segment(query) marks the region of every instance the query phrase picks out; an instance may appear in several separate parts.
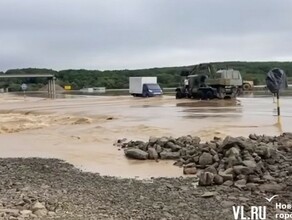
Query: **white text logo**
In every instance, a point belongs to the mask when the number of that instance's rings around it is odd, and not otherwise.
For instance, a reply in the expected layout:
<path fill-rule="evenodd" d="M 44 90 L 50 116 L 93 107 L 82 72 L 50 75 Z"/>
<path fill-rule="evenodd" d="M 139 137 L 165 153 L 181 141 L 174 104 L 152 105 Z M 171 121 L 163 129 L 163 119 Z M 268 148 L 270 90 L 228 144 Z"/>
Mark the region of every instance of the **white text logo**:
<path fill-rule="evenodd" d="M 247 216 L 245 213 L 244 206 L 233 206 L 233 211 L 234 219 L 237 220 L 266 220 L 266 206 L 251 206 L 250 209 L 250 216 Z"/>

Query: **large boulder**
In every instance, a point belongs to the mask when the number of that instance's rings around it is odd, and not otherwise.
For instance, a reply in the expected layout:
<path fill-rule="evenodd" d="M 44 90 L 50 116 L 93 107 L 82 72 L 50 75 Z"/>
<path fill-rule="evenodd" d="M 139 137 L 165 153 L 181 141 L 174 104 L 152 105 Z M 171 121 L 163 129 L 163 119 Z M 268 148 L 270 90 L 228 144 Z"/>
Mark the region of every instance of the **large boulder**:
<path fill-rule="evenodd" d="M 274 153 L 275 155 L 275 150 L 272 149 L 271 146 L 270 146 L 266 144 L 260 144 L 262 145 L 258 145 L 255 149 L 255 153 L 256 153 L 261 157 L 265 159 L 266 159 L 270 158 Z"/>
<path fill-rule="evenodd" d="M 155 150 L 156 150 L 158 154 L 162 152 L 163 151 L 163 147 L 162 149 L 161 145 L 157 144 L 155 146 Z"/>
<path fill-rule="evenodd" d="M 245 187 L 247 182 L 246 179 L 240 179 L 242 180 L 237 180 L 234 184 L 234 186 L 240 189 L 244 188 Z"/>
<path fill-rule="evenodd" d="M 242 162 L 246 167 L 253 169 L 255 169 L 257 166 L 256 162 L 253 160 L 246 160 Z"/>
<path fill-rule="evenodd" d="M 235 174 L 240 175 L 240 174 L 247 175 L 251 173 L 253 173 L 253 168 L 241 165 L 237 165 L 239 166 L 234 166 L 233 169 Z"/>
<path fill-rule="evenodd" d="M 292 132 L 284 132 L 282 135 L 282 136 L 287 137 L 291 139 L 292 139 Z"/>
<path fill-rule="evenodd" d="M 224 140 L 220 148 L 221 151 L 225 151 L 233 147 L 238 146 L 241 150 L 245 149 L 251 152 L 253 151 L 254 145 L 252 142 L 247 139 L 240 137 L 235 137 L 227 136 Z"/>
<path fill-rule="evenodd" d="M 180 152 L 172 152 L 164 151 L 160 153 L 161 160 L 162 159 L 170 159 L 168 160 L 178 159 L 180 156 Z"/>
<path fill-rule="evenodd" d="M 208 172 L 215 174 L 217 174 L 217 170 L 214 166 L 210 166 L 208 167 L 203 171 Z"/>
<path fill-rule="evenodd" d="M 241 155 L 241 151 L 240 151 L 239 147 L 231 147 L 230 149 L 226 151 L 225 156 L 229 157 L 227 159 L 227 167 L 229 168 L 235 165 L 238 165 L 242 163 Z"/>
<path fill-rule="evenodd" d="M 209 153 L 205 152 L 200 156 L 199 160 L 199 164 L 204 166 L 208 165 L 212 165 L 213 163 L 213 156 Z"/>
<path fill-rule="evenodd" d="M 182 158 L 181 158 L 177 160 L 173 165 L 181 167 L 185 164 L 185 160 Z"/>
<path fill-rule="evenodd" d="M 163 138 L 159 138 L 156 143 L 163 147 L 169 140 L 169 138 L 165 137 L 161 137 Z"/>
<path fill-rule="evenodd" d="M 199 177 L 199 185 L 202 186 L 209 186 L 213 185 L 214 178 L 214 174 L 207 172 L 202 172 Z"/>
<path fill-rule="evenodd" d="M 156 137 L 151 136 L 149 139 L 149 143 L 150 145 L 154 145 L 158 140 L 158 138 Z"/>
<path fill-rule="evenodd" d="M 139 143 L 139 145 L 137 145 L 138 148 L 143 151 L 147 151 L 148 147 L 148 144 L 141 142 L 143 143 Z"/>
<path fill-rule="evenodd" d="M 45 206 L 41 203 L 37 201 L 32 207 L 33 214 L 37 215 L 38 217 L 42 217 L 47 215 L 47 210 Z"/>
<path fill-rule="evenodd" d="M 142 141 L 128 141 L 130 142 L 126 143 L 126 147 L 129 148 L 136 148 L 141 145 L 145 145 L 146 144 Z"/>
<path fill-rule="evenodd" d="M 197 151 L 198 150 L 194 147 L 193 146 L 189 147 L 186 151 L 186 154 L 190 156 L 196 155 Z"/>
<path fill-rule="evenodd" d="M 142 150 L 138 149 L 125 149 L 125 152 L 124 150 L 126 157 L 133 159 L 144 160 L 148 159 L 148 153 Z"/>
<path fill-rule="evenodd" d="M 250 134 L 249 137 L 251 140 L 257 140 L 258 138 L 259 137 L 255 134 Z"/>
<path fill-rule="evenodd" d="M 219 175 L 215 175 L 214 178 L 214 183 L 218 185 L 219 185 L 223 184 L 224 180 L 223 177 L 222 177 Z"/>
<path fill-rule="evenodd" d="M 230 149 L 226 151 L 225 156 L 230 157 L 230 156 L 239 157 L 241 153 L 240 154 L 240 149 L 237 147 L 234 147 L 230 148 Z"/>
<path fill-rule="evenodd" d="M 223 179 L 224 182 L 229 180 L 233 181 L 233 170 L 234 169 L 230 168 L 224 171 L 220 170 L 218 173 Z"/>
<path fill-rule="evenodd" d="M 47 208 L 41 203 L 37 201 L 34 205 L 33 203 L 32 210 L 34 212 L 38 210 L 45 209 Z"/>
<path fill-rule="evenodd" d="M 172 142 L 167 142 L 165 146 L 165 147 L 169 148 L 174 152 L 179 151 L 181 148 L 179 145 L 175 144 Z"/>
<path fill-rule="evenodd" d="M 183 174 L 188 175 L 193 175 L 197 173 L 197 171 L 196 167 L 184 167 L 183 172 Z"/>
<path fill-rule="evenodd" d="M 158 154 L 156 150 L 157 149 L 150 147 L 152 148 L 148 148 L 148 151 L 149 159 L 157 160 L 158 158 Z"/>
<path fill-rule="evenodd" d="M 194 136 L 192 138 L 192 144 L 196 146 L 196 145 L 200 144 L 200 140 L 201 141 L 200 137 Z"/>
<path fill-rule="evenodd" d="M 244 160 L 252 160 L 253 158 L 251 154 L 246 150 L 242 150 L 244 151 L 241 151 L 243 161 Z"/>

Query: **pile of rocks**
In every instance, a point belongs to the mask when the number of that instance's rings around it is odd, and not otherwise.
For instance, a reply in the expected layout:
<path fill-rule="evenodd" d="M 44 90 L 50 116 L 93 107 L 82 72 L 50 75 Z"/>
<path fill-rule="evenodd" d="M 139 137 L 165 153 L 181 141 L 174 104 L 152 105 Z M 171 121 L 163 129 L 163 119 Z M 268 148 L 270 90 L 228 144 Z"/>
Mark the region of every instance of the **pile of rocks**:
<path fill-rule="evenodd" d="M 48 210 L 44 204 L 37 201 L 32 204 L 31 205 L 31 201 L 27 198 L 26 200 L 25 198 L 20 202 L 17 203 L 19 204 L 14 204 L 17 206 L 12 208 L 3 207 L 1 203 L 0 208 L 0 218 L 9 219 L 17 219 L 34 218 L 38 218 L 42 217 L 49 216 L 51 217 L 55 215 L 55 212 L 51 211 Z"/>
<path fill-rule="evenodd" d="M 292 133 L 284 133 L 283 135 L 275 137 L 269 136 L 259 136 L 252 133 L 249 138 L 241 137 L 233 137 L 227 136 L 224 140 L 216 137 L 210 142 L 202 143 L 200 137 L 185 136 L 177 138 L 165 137 L 160 138 L 150 137 L 149 142 L 135 141 L 121 144 L 122 148 L 125 148 L 124 152 L 128 158 L 144 160 L 149 159 L 157 160 L 162 159 L 176 160 L 175 165 L 183 168 L 183 174 L 197 174 L 199 177 L 199 185 L 203 186 L 218 185 L 234 186 L 241 189 L 252 189 L 263 183 L 263 190 L 267 191 L 271 188 L 281 188 L 281 183 L 285 182 L 285 186 L 292 186 Z"/>

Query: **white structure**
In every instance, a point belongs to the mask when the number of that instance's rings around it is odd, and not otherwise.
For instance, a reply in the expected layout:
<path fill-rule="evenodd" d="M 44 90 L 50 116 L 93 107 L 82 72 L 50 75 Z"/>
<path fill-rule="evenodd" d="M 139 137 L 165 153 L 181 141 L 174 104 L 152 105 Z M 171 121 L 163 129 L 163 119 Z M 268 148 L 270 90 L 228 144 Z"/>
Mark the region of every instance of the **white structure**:
<path fill-rule="evenodd" d="M 90 93 L 105 93 L 106 92 L 106 88 L 104 87 L 94 87 L 90 88 L 84 88 L 79 91 Z"/>
<path fill-rule="evenodd" d="M 143 92 L 143 85 L 146 84 L 157 84 L 157 77 L 130 77 L 129 80 L 129 93 L 132 94 L 142 94 Z"/>

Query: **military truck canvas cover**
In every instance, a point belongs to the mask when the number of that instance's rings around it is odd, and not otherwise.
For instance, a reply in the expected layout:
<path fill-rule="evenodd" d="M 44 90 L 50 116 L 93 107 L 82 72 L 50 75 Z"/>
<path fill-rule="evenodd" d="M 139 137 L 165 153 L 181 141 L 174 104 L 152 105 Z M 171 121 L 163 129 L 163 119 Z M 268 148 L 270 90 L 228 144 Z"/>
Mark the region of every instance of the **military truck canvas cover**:
<path fill-rule="evenodd" d="M 237 70 L 229 69 L 225 70 L 218 70 L 212 78 L 208 79 L 208 83 L 211 85 L 216 85 L 233 86 L 242 86 L 242 78 L 240 72 Z"/>

